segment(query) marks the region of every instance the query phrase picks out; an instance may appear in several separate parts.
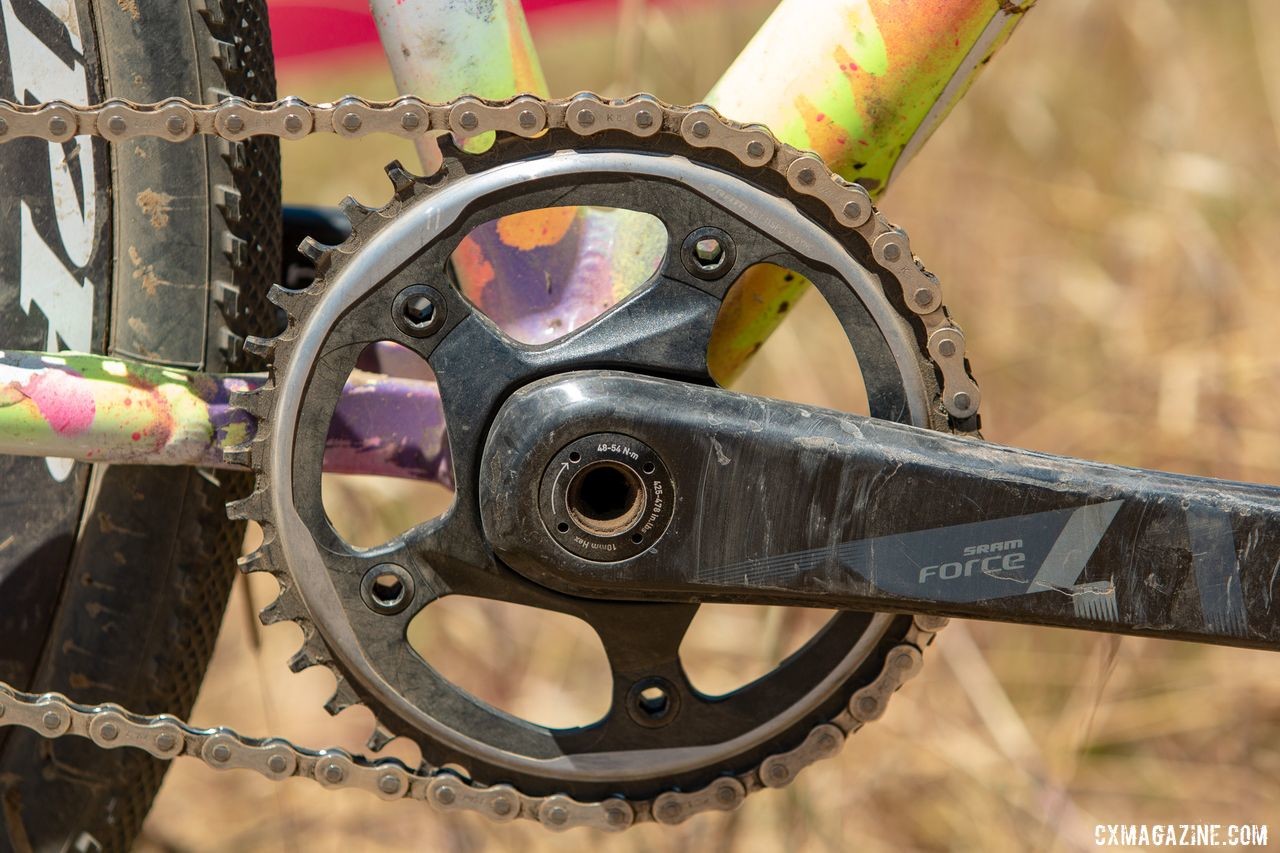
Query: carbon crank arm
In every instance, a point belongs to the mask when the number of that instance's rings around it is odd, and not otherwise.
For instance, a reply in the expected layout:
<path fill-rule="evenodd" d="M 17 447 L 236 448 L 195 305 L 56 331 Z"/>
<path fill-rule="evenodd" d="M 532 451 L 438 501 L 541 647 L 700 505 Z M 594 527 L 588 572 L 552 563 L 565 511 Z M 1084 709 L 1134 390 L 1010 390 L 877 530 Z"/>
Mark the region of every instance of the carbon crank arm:
<path fill-rule="evenodd" d="M 1042 454 L 908 426 L 672 381 L 608 372 L 585 372 L 536 382 L 513 395 L 496 419 L 484 451 L 481 502 L 486 534 L 504 562 L 539 583 L 580 596 L 673 601 L 724 601 L 934 614 L 1280 649 L 1280 625 L 1271 600 L 1280 570 L 1280 489 L 1121 467 Z"/>

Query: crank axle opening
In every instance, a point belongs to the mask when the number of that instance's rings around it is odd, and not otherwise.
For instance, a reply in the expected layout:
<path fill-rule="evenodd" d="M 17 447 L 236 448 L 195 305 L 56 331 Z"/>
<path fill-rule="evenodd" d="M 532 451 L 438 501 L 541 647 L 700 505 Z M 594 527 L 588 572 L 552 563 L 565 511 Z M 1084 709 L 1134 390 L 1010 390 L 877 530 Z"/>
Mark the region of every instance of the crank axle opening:
<path fill-rule="evenodd" d="M 598 536 L 616 536 L 624 534 L 634 526 L 643 513 L 645 502 L 644 486 L 639 473 L 629 466 L 615 461 L 600 461 L 587 466 L 577 473 L 569 485 L 566 498 L 569 515 L 572 521 L 584 530 Z"/>

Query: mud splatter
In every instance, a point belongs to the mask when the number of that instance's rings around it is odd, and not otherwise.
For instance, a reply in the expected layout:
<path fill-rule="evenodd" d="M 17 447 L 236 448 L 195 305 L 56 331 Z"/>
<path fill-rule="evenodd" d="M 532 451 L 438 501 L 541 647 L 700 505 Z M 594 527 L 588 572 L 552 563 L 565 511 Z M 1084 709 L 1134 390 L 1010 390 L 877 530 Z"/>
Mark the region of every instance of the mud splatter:
<path fill-rule="evenodd" d="M 170 220 L 171 204 L 174 199 L 171 195 L 155 191 L 149 188 L 139 193 L 136 197 L 136 201 L 143 214 L 149 217 L 150 223 L 157 230 L 166 228 Z"/>
<path fill-rule="evenodd" d="M 159 285 L 166 285 L 170 283 L 156 273 L 154 264 L 144 264 L 139 252 L 135 246 L 129 246 L 128 253 L 130 261 L 134 265 L 133 279 L 139 281 L 148 296 L 155 296 Z"/>
<path fill-rule="evenodd" d="M 116 0 L 117 4 L 122 11 L 129 15 L 132 20 L 136 22 L 140 20 L 140 12 L 137 0 Z"/>

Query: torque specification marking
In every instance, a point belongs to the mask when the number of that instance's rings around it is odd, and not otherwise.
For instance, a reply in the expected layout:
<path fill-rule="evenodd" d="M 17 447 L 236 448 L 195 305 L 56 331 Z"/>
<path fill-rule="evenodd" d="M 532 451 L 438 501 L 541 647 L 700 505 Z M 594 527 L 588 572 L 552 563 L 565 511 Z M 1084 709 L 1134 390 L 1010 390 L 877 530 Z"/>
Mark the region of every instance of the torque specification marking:
<path fill-rule="evenodd" d="M 616 455 L 636 461 L 640 459 L 640 454 L 629 446 L 617 443 L 602 443 L 597 446 L 597 452 Z"/>

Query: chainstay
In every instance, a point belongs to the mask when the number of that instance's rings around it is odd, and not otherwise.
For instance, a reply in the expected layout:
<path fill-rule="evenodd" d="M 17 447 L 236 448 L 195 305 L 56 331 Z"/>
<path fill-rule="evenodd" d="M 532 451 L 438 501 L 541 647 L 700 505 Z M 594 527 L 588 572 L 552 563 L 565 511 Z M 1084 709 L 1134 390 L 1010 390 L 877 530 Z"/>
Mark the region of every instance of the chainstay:
<path fill-rule="evenodd" d="M 28 695 L 0 681 L 0 727 L 23 727 L 47 739 L 78 735 L 105 749 L 133 747 L 164 760 L 191 756 L 218 770 L 250 769 L 276 782 L 295 777 L 312 779 L 327 789 L 350 788 L 364 790 L 386 800 L 413 799 L 427 802 L 440 809 L 475 811 L 502 822 L 526 816 L 556 831 L 582 826 L 617 831 L 648 819 L 673 826 L 702 811 L 734 809 L 754 790 L 787 786 L 805 766 L 838 753 L 846 737 L 882 715 L 892 694 L 923 667 L 923 652 L 947 620 L 917 615 L 904 640 L 889 650 L 879 676 L 853 694 L 845 708 L 828 722 L 815 727 L 797 748 L 768 757 L 752 772 L 723 776 L 699 791 L 667 791 L 646 802 L 616 799 L 582 803 L 565 795 L 528 796 L 507 785 L 480 786 L 446 769 L 413 770 L 397 759 L 371 760 L 340 749 L 310 750 L 281 738 L 251 739 L 227 728 L 198 729 L 170 715 L 142 715 L 114 705 L 89 706 L 73 702 L 60 694 Z"/>
<path fill-rule="evenodd" d="M 427 133 L 450 133 L 461 139 L 493 132 L 533 138 L 552 128 L 565 128 L 584 138 L 612 130 L 643 139 L 661 133 L 679 136 L 687 145 L 724 151 L 749 169 L 771 169 L 781 175 L 793 191 L 821 202 L 839 225 L 859 231 L 876 261 L 890 271 L 901 287 L 900 299 L 924 326 L 926 351 L 937 371 L 941 393 L 936 417 L 952 431 L 976 433 L 980 392 L 967 367 L 964 336 L 943 308 L 940 284 L 911 253 L 907 235 L 876 211 L 863 187 L 834 175 L 817 155 L 780 143 L 765 127 L 728 121 L 709 106 L 675 107 L 644 94 L 610 102 L 586 93 L 553 102 L 525 94 L 501 102 L 468 97 L 437 105 L 409 96 L 382 103 L 347 96 L 333 104 L 310 105 L 294 97 L 261 104 L 230 97 L 215 105 L 198 105 L 176 98 L 146 105 L 118 100 L 84 108 L 57 101 L 28 106 L 0 100 L 0 143 L 23 137 L 63 143 L 83 134 L 118 142 L 145 135 L 180 142 L 199 134 L 237 141 L 261 134 L 292 140 L 327 131 L 350 139 L 381 132 L 412 139 Z M 371 760 L 339 749 L 307 750 L 280 739 L 252 740 L 225 728 L 200 730 L 167 715 L 144 716 L 113 706 L 80 706 L 61 696 L 24 694 L 0 682 L 0 726 L 23 726 L 45 737 L 80 735 L 105 748 L 135 745 L 162 759 L 193 755 L 216 769 L 251 768 L 274 780 L 304 775 L 329 788 L 359 787 L 389 801 L 412 796 L 444 810 L 473 810 L 499 821 L 528 817 L 554 830 L 585 826 L 617 831 L 644 820 L 675 825 L 702 811 L 735 809 L 752 791 L 785 786 L 807 765 L 838 753 L 846 737 L 883 714 L 889 697 L 923 666 L 922 652 L 947 620 L 917 615 L 905 637 L 887 652 L 881 672 L 834 717 L 815 726 L 797 748 L 769 756 L 750 771 L 720 777 L 699 791 L 668 790 L 649 800 L 608 799 L 582 803 L 563 794 L 531 797 L 506 784 L 481 785 L 444 768 L 410 769 L 396 759 Z M 268 355 L 276 341 L 250 338 L 245 345 Z M 305 240 L 301 250 L 319 258 L 326 250 Z M 248 447 L 235 451 L 243 464 L 252 464 Z M 389 170 L 392 179 L 413 180 L 399 168 Z M 255 409 L 252 398 L 243 398 L 246 409 Z"/>

